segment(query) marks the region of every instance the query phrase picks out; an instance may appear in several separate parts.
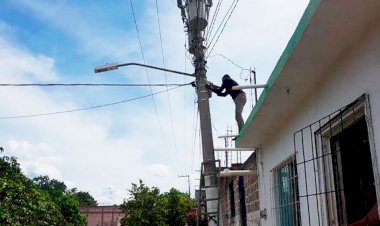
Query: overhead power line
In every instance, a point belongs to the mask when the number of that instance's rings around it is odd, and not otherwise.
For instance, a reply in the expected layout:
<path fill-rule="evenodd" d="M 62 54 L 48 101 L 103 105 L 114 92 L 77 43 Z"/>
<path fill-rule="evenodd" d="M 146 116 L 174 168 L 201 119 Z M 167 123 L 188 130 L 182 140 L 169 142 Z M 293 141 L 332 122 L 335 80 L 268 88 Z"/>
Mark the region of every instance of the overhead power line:
<path fill-rule="evenodd" d="M 95 86 L 93 87 L 101 86 L 122 87 L 140 87 L 159 86 L 165 86 L 163 87 L 172 86 L 178 86 L 187 85 L 185 84 L 172 83 L 166 84 L 168 83 L 160 84 L 137 84 L 117 83 L 24 83 L 16 84 L 6 83 L 2 83 L 4 84 L 0 84 L 0 86 L 4 87 L 8 86 L 12 87 L 17 87 L 38 86 L 42 87 L 51 86 Z"/>
<path fill-rule="evenodd" d="M 167 92 L 167 90 L 163 90 L 165 91 L 161 91 L 142 96 L 137 97 L 129 99 L 119 101 L 105 104 L 92 106 L 88 107 L 73 109 L 60 111 L 44 113 L 33 114 L 14 116 L 10 116 L 0 117 L 0 120 L 6 119 L 10 119 L 27 118 L 44 116 L 61 114 L 81 111 L 94 109 L 112 106 L 141 99 L 149 97 L 166 92 Z M 184 84 L 180 86 L 168 89 L 173 90 L 186 85 L 190 85 L 191 83 L 187 84 Z"/>
<path fill-rule="evenodd" d="M 210 38 L 211 36 L 211 32 L 209 32 L 207 37 L 208 41 L 207 48 L 209 47 L 218 33 L 222 26 L 225 21 L 226 20 L 228 15 L 232 9 L 234 4 L 236 3 L 236 0 L 233 0 L 233 1 L 230 6 L 223 18 L 214 34 L 213 33 L 212 38 Z M 210 28 L 211 30 L 211 26 L 210 24 Z M 211 25 L 214 26 L 214 24 Z M 217 12 L 219 12 L 218 10 Z"/>
<path fill-rule="evenodd" d="M 213 15 L 212 20 L 209 26 L 205 36 L 206 41 L 208 41 L 212 32 L 213 29 L 221 7 L 222 0 L 219 0 L 217 4 L 216 9 Z"/>
<path fill-rule="evenodd" d="M 215 42 L 212 44 L 212 42 L 219 29 L 221 24 L 223 23 L 224 19 L 224 17 L 222 22 L 219 26 L 217 30 L 209 43 L 207 47 L 208 53 L 207 59 L 209 57 L 213 50 L 220 37 L 224 30 L 234 11 L 239 1 L 240 0 L 237 0 L 232 3 L 230 8 L 229 10 L 230 12 L 227 19 L 224 24 Z M 212 46 L 211 50 L 209 50 L 211 45 L 212 45 Z M 228 13 L 228 11 L 225 16 L 226 17 Z M 232 7 L 234 8 L 231 8 Z"/>
<path fill-rule="evenodd" d="M 164 53 L 163 42 L 161 28 L 160 15 L 158 3 L 158 0 L 155 1 L 157 18 L 158 27 L 160 42 L 161 51 L 162 59 L 162 63 L 164 68 L 166 68 L 165 58 Z M 166 87 L 167 95 L 169 110 L 170 119 L 171 129 L 173 140 L 174 148 L 176 156 L 177 160 L 178 158 L 178 149 L 176 143 L 177 143 L 176 140 L 173 123 L 172 110 L 170 96 L 168 91 L 168 87 Z M 166 71 L 164 71 L 165 80 L 166 84 L 168 82 L 167 75 Z"/>
<path fill-rule="evenodd" d="M 140 34 L 136 18 L 135 14 L 132 0 L 130 0 L 130 3 L 132 12 L 133 20 L 134 22 L 139 44 L 142 57 L 144 64 L 146 64 L 145 54 L 144 53 L 140 36 Z M 164 135 L 160 118 L 158 112 L 156 104 L 156 102 L 153 95 L 151 95 L 157 119 L 157 120 L 161 135 L 164 145 L 166 148 L 168 150 Z M 151 84 L 149 74 L 147 68 L 145 68 L 145 70 L 147 78 L 149 84 Z M 153 90 L 151 86 L 150 88 L 151 94 L 153 94 Z"/>

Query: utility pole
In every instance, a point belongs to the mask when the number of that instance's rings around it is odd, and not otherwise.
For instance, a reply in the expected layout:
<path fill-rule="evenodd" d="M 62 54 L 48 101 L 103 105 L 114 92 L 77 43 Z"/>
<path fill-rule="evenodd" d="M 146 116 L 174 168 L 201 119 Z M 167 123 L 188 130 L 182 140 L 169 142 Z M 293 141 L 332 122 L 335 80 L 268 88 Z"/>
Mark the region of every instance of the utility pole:
<path fill-rule="evenodd" d="M 190 183 L 190 176 L 188 175 L 178 175 L 179 178 L 187 177 L 188 185 L 188 192 L 191 197 Z"/>
<path fill-rule="evenodd" d="M 216 173 L 217 171 L 215 161 L 210 113 L 209 100 L 210 91 L 206 87 L 207 80 L 206 73 L 206 66 L 205 53 L 206 49 L 204 45 L 204 35 L 207 24 L 209 10 L 212 5 L 212 0 L 177 0 L 178 7 L 181 9 L 182 19 L 187 28 L 189 44 L 189 51 L 193 56 L 193 62 L 195 67 L 196 85 L 198 100 L 198 109 L 200 117 L 200 121 L 202 149 L 204 172 L 205 177 L 206 195 L 207 199 L 217 198 L 218 196 L 217 180 Z M 207 201 L 207 211 L 218 211 L 218 200 L 213 200 L 211 201 Z M 211 221 L 210 221 L 209 225 L 217 225 Z M 187 12 L 186 16 L 185 8 Z"/>
<path fill-rule="evenodd" d="M 195 41 L 196 45 L 194 56 L 195 71 L 197 88 L 198 100 L 198 108 L 200 119 L 200 123 L 202 143 L 202 148 L 203 162 L 205 178 L 205 186 L 211 186 L 206 189 L 206 195 L 207 199 L 214 198 L 218 196 L 217 191 L 218 193 L 217 185 L 216 170 L 214 150 L 212 131 L 209 102 L 209 91 L 206 87 L 207 79 L 205 65 L 206 67 L 205 52 L 205 48 L 203 44 L 204 40 L 202 36 L 202 31 L 198 29 L 195 36 Z M 217 210 L 217 201 L 207 201 L 207 211 Z"/>

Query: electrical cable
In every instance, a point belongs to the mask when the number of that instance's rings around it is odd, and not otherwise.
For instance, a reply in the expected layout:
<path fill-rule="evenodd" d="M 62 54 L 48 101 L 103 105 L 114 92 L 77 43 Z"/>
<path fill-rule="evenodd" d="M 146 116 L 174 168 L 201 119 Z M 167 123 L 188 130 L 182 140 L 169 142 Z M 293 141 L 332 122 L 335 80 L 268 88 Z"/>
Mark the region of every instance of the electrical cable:
<path fill-rule="evenodd" d="M 209 58 L 216 57 L 214 56 L 219 56 L 223 58 L 228 61 L 235 66 L 241 69 L 240 74 L 239 72 L 239 77 L 244 80 L 247 81 L 250 76 L 251 70 L 247 68 L 244 68 L 238 64 L 222 54 L 217 54 L 209 56 Z M 248 73 L 246 77 L 242 77 L 242 75 L 244 71 L 248 71 Z"/>
<path fill-rule="evenodd" d="M 210 116 L 212 128 L 214 131 L 216 135 L 216 137 L 219 137 L 219 134 L 217 128 L 216 128 L 214 123 L 213 122 L 211 113 Z M 220 159 L 220 152 L 217 152 L 217 159 Z"/>
<path fill-rule="evenodd" d="M 187 134 L 187 119 L 186 115 L 188 114 L 184 114 L 184 140 L 185 146 L 184 150 L 187 151 L 187 141 L 188 143 Z M 187 108 L 186 93 L 186 89 L 184 89 L 184 102 L 183 100 L 184 108 L 184 113 L 186 113 Z M 185 49 L 184 54 L 184 72 L 187 72 L 187 67 L 186 52 L 187 52 Z M 184 83 L 187 83 L 187 76 L 184 76 Z M 186 38 L 186 34 L 185 37 L 185 46 L 187 41 Z M 190 171 L 191 172 L 192 174 L 192 171 Z M 189 169 L 191 170 L 191 168 Z"/>
<path fill-rule="evenodd" d="M 214 13 L 209 27 L 205 36 L 205 40 L 207 41 L 211 34 L 215 24 L 217 16 L 218 16 L 221 6 L 221 4 L 222 0 L 219 0 Z"/>
<path fill-rule="evenodd" d="M 174 148 L 177 159 L 178 159 L 178 151 L 176 139 L 174 130 L 173 121 L 172 111 L 170 97 L 168 90 L 168 87 L 166 87 L 167 92 L 167 96 L 169 109 L 169 113 L 170 119 L 171 129 L 173 140 Z M 161 29 L 160 16 L 158 4 L 158 1 L 156 0 L 155 2 L 156 6 L 156 10 L 158 27 L 160 42 L 161 51 L 163 67 L 166 68 L 163 46 L 162 35 Z M 166 83 L 168 83 L 166 70 L 165 72 L 164 70 L 165 82 Z"/>
<path fill-rule="evenodd" d="M 137 35 L 141 53 L 143 60 L 144 64 L 146 64 L 145 56 L 144 53 L 141 41 L 140 34 L 137 23 L 133 5 L 132 0 L 130 0 L 130 2 L 132 13 L 134 23 Z M 154 106 L 158 124 L 159 126 L 160 131 L 165 148 L 168 150 L 163 131 L 160 118 L 158 112 L 155 100 L 153 94 L 152 97 L 152 101 Z M 151 84 L 148 71 L 146 67 L 145 70 L 147 77 L 148 83 Z M 153 93 L 152 87 L 151 86 L 150 89 L 152 95 Z"/>
<path fill-rule="evenodd" d="M 211 34 L 217 19 L 219 12 L 221 8 L 221 4 L 223 0 L 219 0 L 216 7 L 215 11 L 213 15 L 212 20 L 211 22 L 205 38 L 208 39 Z"/>
<path fill-rule="evenodd" d="M 220 29 L 225 21 L 229 12 L 232 10 L 233 6 L 236 1 L 237 0 L 234 0 L 227 11 L 218 27 L 216 31 L 213 35 L 210 41 L 209 41 L 206 49 L 208 49 L 208 48 L 211 44 L 214 39 L 218 33 Z"/>
<path fill-rule="evenodd" d="M 10 119 L 27 118 L 43 116 L 54 115 L 60 114 L 69 113 L 87 110 L 100 108 L 107 107 L 120 104 L 137 100 L 149 97 L 166 92 L 166 89 L 165 91 L 161 91 L 142 96 L 124 100 L 119 101 L 106 104 L 99 105 L 82 108 L 60 111 L 45 113 L 32 114 L 26 115 L 14 116 L 10 116 L 0 117 L 0 120 L 6 119 Z M 189 84 L 184 84 L 184 85 L 176 87 L 170 89 L 168 90 L 173 90 L 180 87 L 187 85 L 191 85 Z"/>
<path fill-rule="evenodd" d="M 170 124 L 173 140 L 174 149 L 176 157 L 178 160 L 180 159 L 178 155 L 177 140 L 175 136 L 174 128 L 173 123 L 173 116 L 170 98 L 168 87 L 166 87 L 166 92 L 168 100 L 169 112 Z M 161 52 L 162 60 L 162 64 L 166 69 L 165 57 L 164 52 L 164 48 L 162 42 L 161 22 L 160 21 L 160 11 L 158 7 L 158 1 L 156 0 L 156 11 L 157 15 L 158 31 L 160 39 Z M 165 82 L 168 83 L 168 79 L 166 71 L 164 71 L 165 78 Z M 175 161 L 181 166 L 178 168 L 182 168 L 184 164 L 180 164 L 180 161 Z"/>
<path fill-rule="evenodd" d="M 193 124 L 194 131 L 193 144 L 193 148 L 192 146 L 193 152 L 193 157 L 191 171 L 192 173 L 194 169 L 195 154 L 196 152 L 195 146 L 196 147 L 197 130 L 198 120 L 199 112 L 197 110 L 196 106 L 196 102 L 194 101 Z"/>
<path fill-rule="evenodd" d="M 74 86 L 88 86 L 97 87 L 101 86 L 120 87 L 136 87 L 163 86 L 167 87 L 168 86 L 182 86 L 183 84 L 174 83 L 168 84 L 167 83 L 163 84 L 136 84 L 116 83 L 115 84 L 109 83 L 45 83 L 47 84 L 39 83 L 31 83 L 27 84 L 27 83 L 14 84 L 6 83 L 2 83 L 4 84 L 0 84 L 0 87 L 20 87 L 37 86 L 41 87 L 56 86 L 69 86 L 67 87 Z"/>
<path fill-rule="evenodd" d="M 219 39 L 225 28 L 233 13 L 239 1 L 240 0 L 236 0 L 236 2 L 231 11 L 229 15 L 229 16 L 224 24 L 222 29 L 217 38 L 208 54 L 208 56 L 210 55 Z M 211 44 L 211 43 L 210 41 L 208 48 L 207 46 L 207 50 L 208 50 Z M 233 4 L 235 2 L 234 0 Z M 216 33 L 215 34 L 216 36 Z"/>
<path fill-rule="evenodd" d="M 244 68 L 235 62 L 231 60 L 231 59 L 227 57 L 222 54 L 218 53 L 219 54 L 215 54 L 208 57 L 211 58 L 216 56 L 219 56 L 225 59 L 234 65 L 242 70 L 250 71 L 249 69 L 245 68 Z"/>
<path fill-rule="evenodd" d="M 217 128 L 216 128 L 214 123 L 213 122 L 211 112 L 210 114 L 210 118 L 212 127 L 214 130 L 218 138 L 219 135 L 217 134 L 219 134 Z"/>

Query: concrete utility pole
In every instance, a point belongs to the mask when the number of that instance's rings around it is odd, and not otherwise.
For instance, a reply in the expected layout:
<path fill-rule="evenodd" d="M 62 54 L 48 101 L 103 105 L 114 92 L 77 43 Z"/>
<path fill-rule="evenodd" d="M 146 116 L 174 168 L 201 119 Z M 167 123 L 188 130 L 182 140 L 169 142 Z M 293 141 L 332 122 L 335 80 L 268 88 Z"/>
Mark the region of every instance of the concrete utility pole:
<path fill-rule="evenodd" d="M 205 181 L 205 186 L 211 186 L 206 191 L 206 195 L 207 199 L 211 198 L 215 198 L 218 196 L 217 191 L 217 187 L 211 187 L 212 186 L 217 186 L 216 170 L 214 150 L 212 131 L 209 102 L 209 91 L 205 85 L 207 81 L 205 65 L 206 65 L 203 42 L 202 31 L 197 30 L 195 40 L 196 45 L 194 57 L 196 81 L 197 86 L 198 102 L 198 107 L 200 118 L 200 123 L 202 143 L 202 150 L 204 167 Z M 211 212 L 211 210 L 216 210 L 218 201 L 207 201 L 207 210 Z"/>
<path fill-rule="evenodd" d="M 207 22 L 209 10 L 212 5 L 212 0 L 184 0 L 184 6 L 183 4 L 183 0 L 177 0 L 178 6 L 181 10 L 182 18 L 187 27 L 189 44 L 189 51 L 193 56 L 194 64 L 195 68 L 196 84 L 198 99 L 198 107 L 200 118 L 200 122 L 202 145 L 203 160 L 206 191 L 206 195 L 207 199 L 217 198 L 218 196 L 217 180 L 216 173 L 217 171 L 215 161 L 210 113 L 209 100 L 210 91 L 205 86 L 207 81 L 205 65 L 206 67 L 205 53 L 206 49 L 204 45 L 204 32 L 208 22 Z M 218 204 L 218 200 L 214 200 L 210 201 L 207 201 L 207 211 L 217 211 Z M 215 225 L 212 220 L 208 225 Z M 187 12 L 187 17 L 185 13 L 185 8 Z"/>
<path fill-rule="evenodd" d="M 190 183 L 190 176 L 188 175 L 178 175 L 179 178 L 187 177 L 188 185 L 188 192 L 191 197 Z"/>

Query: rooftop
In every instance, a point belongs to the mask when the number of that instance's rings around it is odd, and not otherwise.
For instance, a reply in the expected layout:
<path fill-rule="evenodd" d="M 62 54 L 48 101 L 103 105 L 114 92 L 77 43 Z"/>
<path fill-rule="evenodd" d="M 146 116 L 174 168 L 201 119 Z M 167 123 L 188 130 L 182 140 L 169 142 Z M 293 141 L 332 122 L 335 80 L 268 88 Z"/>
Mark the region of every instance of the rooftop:
<path fill-rule="evenodd" d="M 380 18 L 380 1 L 376 0 L 365 0 L 361 1 L 353 0 L 346 0 L 343 5 L 342 2 L 337 0 L 311 0 L 286 48 L 281 56 L 268 80 L 267 85 L 247 120 L 237 140 L 237 147 L 257 147 L 271 137 L 287 120 L 307 97 L 309 92 L 317 88 L 324 76 L 328 76 L 336 64 L 350 47 L 358 43 L 371 27 L 371 23 L 376 23 Z"/>

